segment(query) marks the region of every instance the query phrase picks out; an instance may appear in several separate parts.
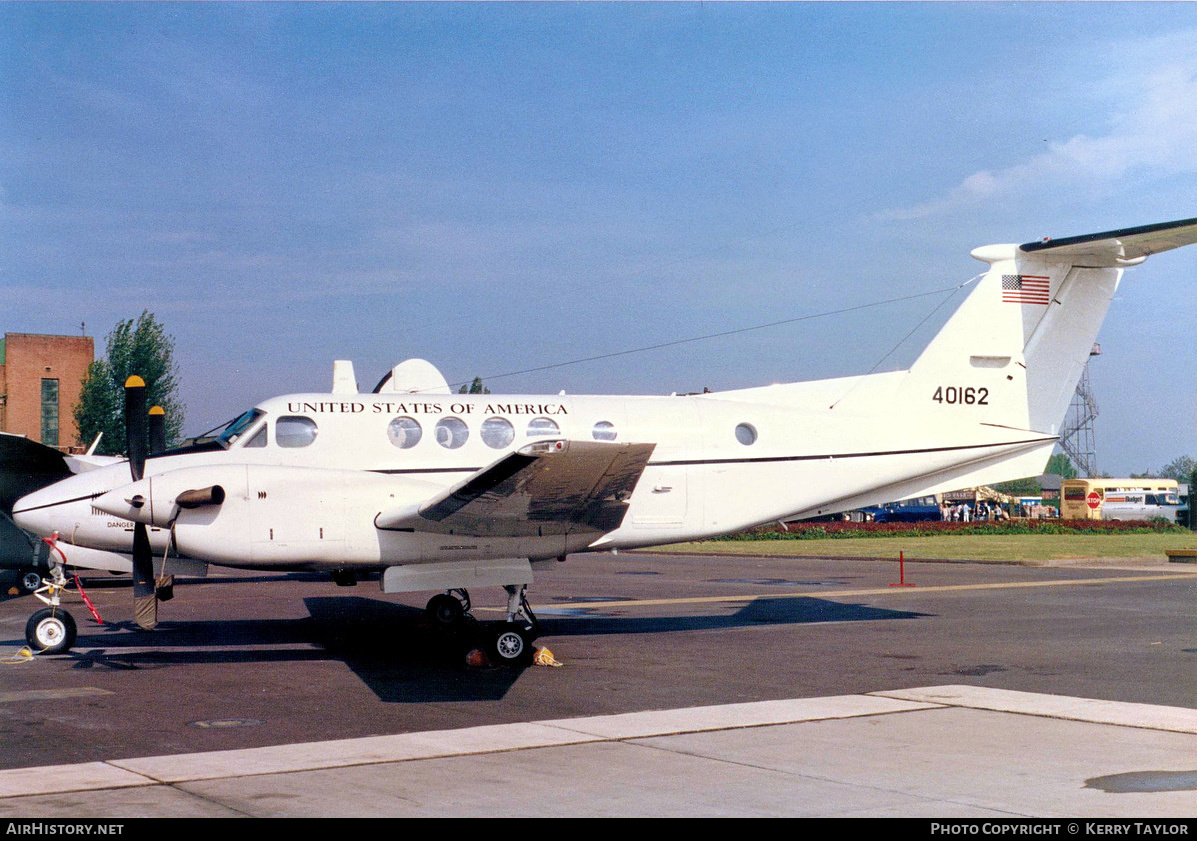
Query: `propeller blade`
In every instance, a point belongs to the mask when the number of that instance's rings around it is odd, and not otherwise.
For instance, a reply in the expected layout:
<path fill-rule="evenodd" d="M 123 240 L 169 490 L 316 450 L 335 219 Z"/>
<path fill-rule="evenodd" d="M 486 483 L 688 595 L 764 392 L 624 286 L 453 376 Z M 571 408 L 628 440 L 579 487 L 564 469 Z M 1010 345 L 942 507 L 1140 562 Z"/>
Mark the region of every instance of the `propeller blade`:
<path fill-rule="evenodd" d="M 146 630 L 152 630 L 157 624 L 157 609 L 158 601 L 153 566 L 152 551 L 150 545 L 147 525 L 140 523 L 135 523 L 134 530 L 132 565 L 134 591 L 134 618 L 138 626 Z"/>
<path fill-rule="evenodd" d="M 165 410 L 160 406 L 155 405 L 149 409 L 148 418 L 149 442 L 148 452 L 151 457 L 162 454 L 167 448 L 166 443 Z"/>
<path fill-rule="evenodd" d="M 142 523 L 134 523 L 132 566 L 134 588 L 133 599 L 134 619 L 139 627 L 150 630 L 156 627 L 158 602 L 153 567 L 153 561 L 147 526 Z M 125 381 L 125 407 L 126 445 L 132 479 L 136 482 L 142 480 L 147 452 L 146 384 L 139 376 L 133 375 Z"/>
<path fill-rule="evenodd" d="M 126 380 L 125 389 L 126 448 L 133 481 L 138 481 L 143 477 L 145 460 L 147 455 L 146 385 L 140 376 L 133 375 Z"/>

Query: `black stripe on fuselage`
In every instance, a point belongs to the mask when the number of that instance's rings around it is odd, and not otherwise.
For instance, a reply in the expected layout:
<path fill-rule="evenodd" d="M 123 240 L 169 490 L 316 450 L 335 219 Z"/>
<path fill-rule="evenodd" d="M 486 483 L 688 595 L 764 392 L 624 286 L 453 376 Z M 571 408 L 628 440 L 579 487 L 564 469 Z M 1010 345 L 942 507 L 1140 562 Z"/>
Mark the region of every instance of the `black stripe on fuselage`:
<path fill-rule="evenodd" d="M 764 463 L 829 460 L 889 456 L 900 456 L 1014 446 L 1055 442 L 1057 437 L 1049 437 L 991 444 L 980 444 L 911 449 L 905 450 L 844 453 L 748 458 L 678 460 L 651 462 L 647 466 L 679 466 L 748 463 Z"/>
<path fill-rule="evenodd" d="M 670 466 L 685 466 L 790 462 L 910 455 L 1051 443 L 1059 439 L 1053 436 L 1007 442 L 882 451 L 762 457 L 711 459 L 687 459 L 649 462 L 645 467 Z M 418 474 L 478 471 L 483 468 L 446 468 L 381 469 L 369 471 L 384 474 Z"/>
<path fill-rule="evenodd" d="M 88 500 L 94 500 L 108 491 L 102 491 L 95 493 L 89 494 L 69 499 L 60 500 L 36 506 L 21 509 L 20 511 L 14 510 L 14 515 L 43 509 Z"/>

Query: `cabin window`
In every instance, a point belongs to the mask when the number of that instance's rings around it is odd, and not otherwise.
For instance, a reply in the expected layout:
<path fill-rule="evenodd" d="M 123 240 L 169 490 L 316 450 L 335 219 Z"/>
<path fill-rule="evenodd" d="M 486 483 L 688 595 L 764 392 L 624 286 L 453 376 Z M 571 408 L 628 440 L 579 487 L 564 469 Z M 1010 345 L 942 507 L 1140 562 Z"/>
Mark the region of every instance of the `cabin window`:
<path fill-rule="evenodd" d="M 278 446 L 285 448 L 300 448 L 310 446 L 317 437 L 318 429 L 315 421 L 310 418 L 301 416 L 284 416 L 277 420 L 275 426 L 275 439 Z"/>
<path fill-rule="evenodd" d="M 394 418 L 387 427 L 387 434 L 390 441 L 394 446 L 404 449 L 414 447 L 422 438 L 422 429 L 419 423 L 413 418 L 404 416 Z"/>
<path fill-rule="evenodd" d="M 538 417 L 530 421 L 527 427 L 526 434 L 531 437 L 557 435 L 560 431 L 556 422 L 549 418 L 545 417 Z"/>
<path fill-rule="evenodd" d="M 492 417 L 487 419 L 481 424 L 480 434 L 484 443 L 494 449 L 504 449 L 513 442 L 515 434 L 513 425 L 506 418 Z"/>
<path fill-rule="evenodd" d="M 741 423 L 735 427 L 735 437 L 743 445 L 749 446 L 755 443 L 758 437 L 757 431 L 753 425 L 746 423 Z"/>
<path fill-rule="evenodd" d="M 596 423 L 592 429 L 592 436 L 595 440 L 604 441 L 615 441 L 618 435 L 613 423 L 606 421 L 601 421 Z"/>
<path fill-rule="evenodd" d="M 437 442 L 443 447 L 450 449 L 456 449 L 465 444 L 469 436 L 469 430 L 466 424 L 459 418 L 451 416 L 442 419 L 436 424 L 435 435 Z"/>

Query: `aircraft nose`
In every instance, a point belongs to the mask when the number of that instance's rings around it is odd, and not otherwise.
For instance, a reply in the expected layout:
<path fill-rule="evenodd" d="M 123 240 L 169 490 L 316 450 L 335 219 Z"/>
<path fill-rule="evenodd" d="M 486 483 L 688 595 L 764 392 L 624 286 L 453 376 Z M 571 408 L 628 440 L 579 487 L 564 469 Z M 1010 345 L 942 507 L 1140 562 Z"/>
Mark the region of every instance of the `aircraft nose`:
<path fill-rule="evenodd" d="M 17 500 L 13 508 L 12 519 L 21 528 L 42 536 L 47 536 L 57 529 L 54 523 L 56 513 L 66 501 L 61 491 L 52 485 L 29 494 Z"/>

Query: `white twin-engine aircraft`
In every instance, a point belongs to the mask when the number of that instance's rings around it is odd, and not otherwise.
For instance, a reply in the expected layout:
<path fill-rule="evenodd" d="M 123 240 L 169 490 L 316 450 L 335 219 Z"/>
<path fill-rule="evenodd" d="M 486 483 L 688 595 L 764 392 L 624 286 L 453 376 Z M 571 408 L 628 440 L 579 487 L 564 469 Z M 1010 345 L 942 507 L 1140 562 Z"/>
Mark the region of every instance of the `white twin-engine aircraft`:
<path fill-rule="evenodd" d="M 535 563 L 578 552 L 636 548 L 726 534 L 767 522 L 839 512 L 860 506 L 1038 474 L 1055 446 L 1060 424 L 1123 270 L 1154 253 L 1197 242 L 1197 218 L 1065 239 L 977 248 L 971 256 L 990 265 L 980 282 L 909 370 L 688 396 L 509 396 L 452 394 L 436 368 L 417 359 L 401 364 L 371 393 L 359 393 L 350 365 L 338 362 L 331 394 L 293 394 L 264 401 L 229 424 L 214 442 L 145 457 L 134 407 L 129 460 L 83 472 L 23 497 L 14 506 L 14 521 L 38 535 L 56 535 L 67 564 L 74 549 L 133 554 L 137 619 L 152 628 L 163 575 L 206 570 L 206 564 L 266 570 L 329 570 L 341 581 L 379 570 L 384 592 L 443 591 L 427 604 L 431 619 L 455 624 L 469 610 L 467 587 L 502 586 L 508 591 L 508 618 L 490 637 L 492 656 L 507 662 L 527 658 L 537 625 L 524 595 Z M 32 647 L 62 652 L 74 641 L 74 625 L 51 584 L 26 632 Z"/>

